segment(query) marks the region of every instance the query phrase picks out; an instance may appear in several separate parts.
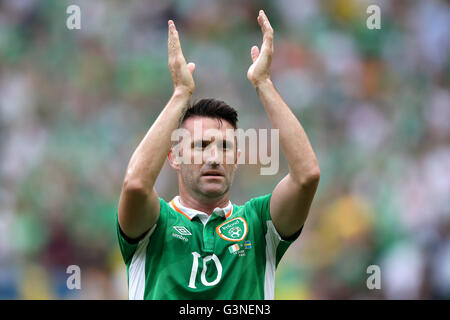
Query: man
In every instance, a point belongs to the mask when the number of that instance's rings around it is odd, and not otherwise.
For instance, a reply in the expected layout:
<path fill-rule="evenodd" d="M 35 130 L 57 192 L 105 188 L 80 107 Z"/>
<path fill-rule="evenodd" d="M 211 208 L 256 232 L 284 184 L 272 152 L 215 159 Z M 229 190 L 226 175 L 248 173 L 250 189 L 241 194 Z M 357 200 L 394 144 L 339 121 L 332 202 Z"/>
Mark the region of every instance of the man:
<path fill-rule="evenodd" d="M 273 30 L 265 14 L 261 9 L 257 19 L 263 34 L 263 43 L 260 50 L 256 45 L 251 48 L 251 58 L 253 62 L 247 73 L 248 78 L 255 88 L 273 127 L 279 130 L 280 145 L 289 167 L 289 172 L 278 184 L 271 194 L 254 198 L 239 207 L 228 200 L 239 154 L 235 141 L 225 131 L 236 129 L 237 113 L 223 102 L 212 99 L 201 100 L 189 109 L 190 99 L 195 88 L 193 76 L 195 64 L 186 62 L 181 50 L 178 33 L 172 20 L 168 22 L 169 35 L 168 44 L 169 68 L 172 76 L 174 88 L 173 95 L 132 156 L 125 177 L 119 203 L 117 229 L 121 251 L 127 267 L 129 291 L 129 299 L 274 299 L 275 268 L 289 245 L 298 237 L 305 221 L 319 181 L 320 173 L 317 160 L 303 128 L 273 86 L 270 76 L 270 67 L 273 51 Z M 158 197 L 154 184 L 167 155 L 171 166 L 178 172 L 179 195 L 169 203 Z M 193 139 L 182 138 L 172 143 L 172 133 L 179 128 L 190 134 Z M 223 135 L 211 137 L 205 134 L 210 128 Z M 195 130 L 197 123 L 201 122 L 201 133 L 196 135 Z M 178 156 L 174 146 L 180 146 Z"/>

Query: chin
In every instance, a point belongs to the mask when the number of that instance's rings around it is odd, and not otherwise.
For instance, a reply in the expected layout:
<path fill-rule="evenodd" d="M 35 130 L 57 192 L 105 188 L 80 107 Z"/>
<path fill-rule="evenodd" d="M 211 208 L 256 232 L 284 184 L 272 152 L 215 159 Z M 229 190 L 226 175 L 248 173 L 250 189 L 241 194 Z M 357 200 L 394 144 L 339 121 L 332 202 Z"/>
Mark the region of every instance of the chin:
<path fill-rule="evenodd" d="M 209 197 L 216 197 L 221 196 L 226 193 L 227 189 L 227 188 L 221 185 L 216 185 L 218 186 L 207 186 L 203 188 L 201 188 L 203 194 Z"/>
<path fill-rule="evenodd" d="M 203 192 L 206 196 L 211 197 L 217 197 L 221 196 L 225 193 L 222 189 L 220 190 L 210 190 L 208 189 Z"/>

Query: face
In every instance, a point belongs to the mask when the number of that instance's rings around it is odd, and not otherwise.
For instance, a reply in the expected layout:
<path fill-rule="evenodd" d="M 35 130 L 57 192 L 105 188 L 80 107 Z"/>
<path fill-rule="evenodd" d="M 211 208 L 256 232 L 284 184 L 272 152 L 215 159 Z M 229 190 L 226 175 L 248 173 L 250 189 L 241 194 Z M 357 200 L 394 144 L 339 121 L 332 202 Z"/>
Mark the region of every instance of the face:
<path fill-rule="evenodd" d="M 181 141 L 176 148 L 172 148 L 170 157 L 169 157 L 172 167 L 178 171 L 179 177 L 180 188 L 185 188 L 191 195 L 200 199 L 216 199 L 221 197 L 227 193 L 231 186 L 237 166 L 237 161 L 239 154 L 236 143 L 233 126 L 225 120 L 212 118 L 195 116 L 187 119 L 180 128 L 184 129 Z M 175 155 L 180 155 L 177 159 Z"/>

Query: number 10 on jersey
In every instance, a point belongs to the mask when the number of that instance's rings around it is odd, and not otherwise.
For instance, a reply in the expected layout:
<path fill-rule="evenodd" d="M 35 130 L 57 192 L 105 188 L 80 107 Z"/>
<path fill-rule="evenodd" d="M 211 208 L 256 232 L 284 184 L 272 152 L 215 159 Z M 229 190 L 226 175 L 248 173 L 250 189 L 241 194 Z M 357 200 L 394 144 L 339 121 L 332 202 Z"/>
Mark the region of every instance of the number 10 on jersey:
<path fill-rule="evenodd" d="M 222 275 L 222 266 L 217 256 L 214 254 L 203 258 L 203 268 L 201 274 L 201 281 L 204 286 L 213 286 L 217 284 L 220 280 Z M 196 289 L 195 285 L 198 269 L 198 265 L 200 257 L 201 258 L 200 254 L 196 252 L 192 252 L 193 257 L 193 261 L 189 284 L 188 286 L 191 288 Z M 209 283 L 206 278 L 207 266 L 207 262 L 211 260 L 214 262 L 217 270 L 217 276 L 215 280 Z"/>

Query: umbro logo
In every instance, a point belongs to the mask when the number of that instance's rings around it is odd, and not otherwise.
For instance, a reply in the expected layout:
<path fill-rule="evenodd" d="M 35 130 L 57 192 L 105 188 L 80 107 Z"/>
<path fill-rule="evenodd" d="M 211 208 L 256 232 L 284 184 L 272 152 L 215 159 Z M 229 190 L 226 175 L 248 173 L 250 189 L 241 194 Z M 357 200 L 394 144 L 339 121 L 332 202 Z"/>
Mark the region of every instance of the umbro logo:
<path fill-rule="evenodd" d="M 184 235 L 192 235 L 188 229 L 183 226 L 173 226 L 173 227 L 179 234 Z"/>

